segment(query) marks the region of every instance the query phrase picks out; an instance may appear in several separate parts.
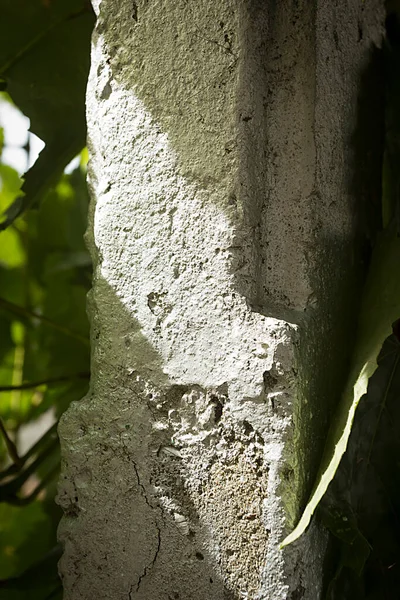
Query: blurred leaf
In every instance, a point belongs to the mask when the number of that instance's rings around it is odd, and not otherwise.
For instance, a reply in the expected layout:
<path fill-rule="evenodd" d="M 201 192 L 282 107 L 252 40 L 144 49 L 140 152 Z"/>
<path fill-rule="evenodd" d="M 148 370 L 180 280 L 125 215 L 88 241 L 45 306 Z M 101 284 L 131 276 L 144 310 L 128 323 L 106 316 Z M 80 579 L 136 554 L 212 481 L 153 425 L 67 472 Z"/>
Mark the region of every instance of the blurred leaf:
<path fill-rule="evenodd" d="M 20 236 L 15 229 L 10 228 L 2 234 L 0 249 L 0 265 L 10 268 L 21 266 L 25 259 L 25 255 L 23 245 L 21 241 Z M 4 211 L 14 200 L 17 196 L 19 192 L 21 184 L 21 180 L 15 170 L 8 166 L 0 164 L 0 213 Z"/>
<path fill-rule="evenodd" d="M 90 39 L 95 17 L 87 0 L 53 0 L 49 3 L 20 0 L 3 0 L 0 27 L 0 74 L 7 82 L 7 90 L 15 103 L 31 121 L 31 130 L 47 144 L 36 162 L 24 177 L 23 194 L 6 208 L 0 229 L 6 228 L 29 206 L 36 203 L 50 186 L 55 184 L 66 166 L 85 144 L 85 107 L 84 98 L 88 74 Z"/>
<path fill-rule="evenodd" d="M 9 299 L 20 300 L 23 292 L 22 284 L 23 280 L 22 269 L 26 259 L 25 249 L 19 233 L 13 226 L 3 233 L 0 245 L 0 295 L 4 294 L 9 295 Z M 16 197 L 21 183 L 17 172 L 10 167 L 0 164 L 0 212 Z M 0 310 L 0 364 L 4 361 L 6 354 L 10 355 L 14 352 L 13 348 L 14 344 L 11 338 L 11 330 L 12 322 L 8 315 Z M 0 382 L 4 381 L 1 376 L 1 369 L 0 372 Z"/>
<path fill-rule="evenodd" d="M 296 528 L 283 542 L 282 546 L 292 543 L 305 531 L 315 510 L 325 493 L 335 474 L 347 446 L 355 412 L 361 397 L 366 393 L 369 379 L 377 368 L 377 358 L 385 340 L 390 334 L 392 325 L 400 315 L 400 279 L 399 275 L 400 255 L 400 239 L 392 230 L 386 230 L 378 236 L 364 293 L 359 321 L 358 334 L 349 377 L 338 412 L 331 428 L 316 484 L 306 507 Z"/>
<path fill-rule="evenodd" d="M 61 582 L 58 576 L 57 569 L 57 562 L 61 556 L 62 550 L 60 546 L 56 545 L 47 552 L 41 559 L 25 570 L 18 576 L 0 580 L 0 600 L 50 600 L 56 598 L 59 594 L 61 590 Z"/>
<path fill-rule="evenodd" d="M 0 507 L 0 580 L 15 576 L 22 570 L 33 564 L 38 556 L 45 553 L 50 549 L 53 542 L 53 537 L 46 513 L 41 502 L 36 501 L 28 506 L 21 508 L 2 503 Z M 35 553 L 32 552 L 32 541 L 34 541 Z"/>
<path fill-rule="evenodd" d="M 73 335 L 54 327 L 38 326 L 36 334 L 37 345 L 46 355 L 45 367 L 42 371 L 44 379 L 50 372 L 52 377 L 63 376 L 89 370 L 89 325 L 86 312 L 86 295 L 90 285 L 91 274 L 90 257 L 82 239 L 86 226 L 86 219 L 88 204 L 88 197 L 84 172 L 79 168 L 69 175 L 64 175 L 55 189 L 48 193 L 36 215 L 28 215 L 28 222 L 36 220 L 36 227 L 30 227 L 29 256 L 31 271 L 42 287 L 44 293 L 41 308 L 42 314 L 53 323 L 63 324 Z M 31 380 L 39 375 L 37 360 L 37 350 L 32 342 L 26 353 L 25 378 Z M 66 265 L 66 257 L 71 258 Z"/>
<path fill-rule="evenodd" d="M 14 385 L 14 391 L 0 394 L 0 413 L 8 421 L 12 420 L 16 426 L 48 410 L 51 402 L 56 402 L 57 414 L 61 414 L 71 400 L 80 398 L 86 393 L 88 381 L 76 379 L 77 373 L 89 371 L 89 327 L 86 312 L 86 296 L 91 280 L 91 261 L 83 240 L 88 204 L 88 196 L 84 172 L 80 167 L 69 175 L 64 175 L 56 187 L 46 195 L 38 210 L 32 211 L 5 233 L 17 227 L 22 245 L 24 261 L 20 268 L 0 268 L 0 284 L 4 298 L 0 298 L 0 323 L 7 334 L 4 338 L 4 358 L 9 352 L 9 357 L 0 367 L 0 389 Z M 16 379 L 16 348 L 10 339 L 9 329 L 16 320 L 24 325 L 24 333 L 19 352 L 23 354 L 22 367 Z M 67 383 L 60 386 L 45 386 L 38 390 L 28 389 L 31 382 L 55 380 L 64 377 Z M 3 347 L 0 339 L 0 354 Z"/>

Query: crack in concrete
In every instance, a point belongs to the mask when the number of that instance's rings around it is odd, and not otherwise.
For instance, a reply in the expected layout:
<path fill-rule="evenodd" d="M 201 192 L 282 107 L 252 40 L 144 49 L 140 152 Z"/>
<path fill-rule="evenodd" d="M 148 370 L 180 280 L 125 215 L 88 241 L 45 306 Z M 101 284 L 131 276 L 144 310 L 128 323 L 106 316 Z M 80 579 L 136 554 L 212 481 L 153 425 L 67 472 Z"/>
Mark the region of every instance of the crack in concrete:
<path fill-rule="evenodd" d="M 146 490 L 144 486 L 141 481 L 136 463 L 132 461 L 133 466 L 137 479 L 138 484 L 142 491 L 142 494 L 144 498 L 146 503 L 149 507 L 153 509 L 154 508 L 149 501 L 148 497 L 147 496 Z"/>
<path fill-rule="evenodd" d="M 129 600 L 132 600 L 132 595 L 134 591 L 134 586 L 132 583 L 129 590 L 129 592 L 128 596 Z"/>
<path fill-rule="evenodd" d="M 157 532 L 157 547 L 155 551 L 154 555 L 152 559 L 144 568 L 142 573 L 139 577 L 136 586 L 135 591 L 132 584 L 129 593 L 129 600 L 132 600 L 133 596 L 132 595 L 133 592 L 137 593 L 144 579 L 147 575 L 150 569 L 154 566 L 158 556 L 161 546 L 161 530 L 157 524 L 155 521 L 155 525 Z M 141 481 L 136 463 L 132 461 L 133 466 L 137 479 L 138 484 L 141 489 L 143 497 L 147 505 L 154 511 L 154 506 L 150 503 L 144 486 Z"/>
<path fill-rule="evenodd" d="M 149 564 L 145 566 L 143 572 L 139 577 L 136 587 L 136 592 L 138 592 L 142 583 L 144 579 L 147 575 L 149 570 L 154 566 L 158 556 L 161 546 L 161 532 L 160 528 L 156 525 L 157 531 L 157 535 L 158 541 L 156 550 L 153 558 Z"/>
<path fill-rule="evenodd" d="M 228 54 L 234 57 L 235 59 L 235 63 L 238 59 L 238 55 L 233 52 L 232 47 L 232 42 L 228 39 L 230 38 L 225 37 L 225 44 L 222 44 L 218 41 L 214 39 L 209 38 L 196 24 L 195 26 L 199 33 L 201 39 L 210 43 L 214 44 L 223 50 Z"/>

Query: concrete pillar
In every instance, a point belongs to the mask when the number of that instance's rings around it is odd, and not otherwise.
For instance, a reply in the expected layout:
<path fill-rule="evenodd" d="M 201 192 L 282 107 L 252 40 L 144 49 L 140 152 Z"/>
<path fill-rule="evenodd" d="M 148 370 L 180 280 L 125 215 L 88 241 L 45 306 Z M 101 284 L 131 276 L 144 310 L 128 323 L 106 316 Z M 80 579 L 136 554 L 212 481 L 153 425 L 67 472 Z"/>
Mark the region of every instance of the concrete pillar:
<path fill-rule="evenodd" d="M 323 446 L 329 414 L 340 393 L 346 361 L 345 345 L 355 313 L 354 297 L 362 280 L 360 200 L 367 192 L 379 194 L 379 162 L 367 137 L 358 144 L 357 131 L 369 133 L 368 116 L 360 117 L 359 100 L 363 85 L 370 107 L 377 89 L 371 85 L 373 47 L 380 44 L 382 13 L 380 0 L 217 0 L 95 0 L 98 23 L 93 37 L 92 66 L 87 95 L 92 206 L 87 238 L 96 270 L 89 302 L 93 350 L 91 390 L 87 397 L 71 406 L 60 426 L 63 460 L 59 499 L 65 514 L 58 533 L 66 549 L 60 565 L 67 600 L 296 600 L 315 600 L 320 597 L 327 535 L 315 522 L 299 542 L 281 552 L 278 544 L 294 525 L 310 490 Z"/>

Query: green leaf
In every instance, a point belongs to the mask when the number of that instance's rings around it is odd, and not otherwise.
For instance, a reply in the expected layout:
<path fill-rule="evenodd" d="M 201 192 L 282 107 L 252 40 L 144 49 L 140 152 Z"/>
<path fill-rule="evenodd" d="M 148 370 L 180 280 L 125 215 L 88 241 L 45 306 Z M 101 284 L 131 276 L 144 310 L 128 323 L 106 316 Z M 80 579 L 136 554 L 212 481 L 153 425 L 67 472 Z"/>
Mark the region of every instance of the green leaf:
<path fill-rule="evenodd" d="M 19 231 L 11 227 L 2 234 L 0 249 L 0 267 L 9 268 L 20 267 L 25 261 L 26 256 Z M 12 205 L 19 193 L 21 185 L 21 180 L 14 169 L 5 165 L 0 165 L 0 212 L 7 211 L 8 207 Z"/>
<path fill-rule="evenodd" d="M 0 504 L 0 579 L 5 579 L 16 576 L 20 571 L 25 569 L 35 562 L 35 558 L 39 555 L 46 552 L 52 542 L 51 534 L 48 521 L 44 507 L 41 502 L 35 502 L 23 508 Z M 35 553 L 32 553 L 32 548 L 27 545 L 27 540 L 31 541 L 36 538 Z"/>
<path fill-rule="evenodd" d="M 391 335 L 385 342 L 378 358 L 378 368 L 370 379 L 367 392 L 357 410 L 347 448 L 340 465 L 319 507 L 319 514 L 324 524 L 341 542 L 341 553 L 337 571 L 330 584 L 328 598 L 353 599 L 365 599 L 365 589 L 379 597 L 397 597 L 400 574 L 400 565 L 398 561 L 400 545 L 397 527 L 400 504 L 400 438 L 398 434 L 400 427 L 400 344 L 397 335 Z M 343 589 L 349 590 L 345 595 Z"/>
<path fill-rule="evenodd" d="M 25 570 L 19 576 L 6 579 L 0 580 L 0 600 L 48 600 L 60 597 L 61 585 L 57 570 L 57 564 L 62 552 L 60 545 L 56 545 L 45 554 L 41 559 Z"/>
<path fill-rule="evenodd" d="M 57 181 L 66 166 L 85 144 L 85 104 L 84 99 L 89 67 L 89 53 L 91 32 L 94 24 L 94 16 L 89 3 L 84 0 L 53 0 L 49 3 L 20 0 L 4 0 L 2 4 L 2 17 L 0 21 L 0 74 L 7 82 L 7 90 L 13 100 L 31 121 L 31 130 L 45 142 L 46 146 L 33 166 L 25 176 L 21 195 L 6 209 L 0 229 L 5 229 L 29 206 L 38 202 L 45 191 Z"/>
<path fill-rule="evenodd" d="M 35 389 L 1 393 L 0 398 L 1 413 L 6 420 L 15 422 L 7 424 L 11 428 L 39 415 L 53 406 L 60 415 L 72 400 L 79 400 L 86 392 L 89 381 L 75 377 L 80 373 L 89 371 L 89 327 L 86 312 L 86 295 L 91 283 L 91 261 L 83 240 L 86 223 L 88 200 L 84 169 L 80 167 L 69 175 L 63 175 L 56 187 L 45 195 L 39 209 L 28 213 L 5 233 L 17 231 L 23 243 L 23 264 L 19 267 L 0 268 L 0 285 L 4 298 L 0 298 L 0 327 L 3 323 L 6 334 L 14 322 L 18 321 L 24 325 L 24 335 L 20 343 L 23 353 L 23 366 L 18 375 L 15 369 L 15 350 L 9 335 L 0 340 L 0 353 L 4 342 L 3 356 L 8 356 L 7 361 L 0 365 L 0 387 L 50 380 L 61 377 L 70 380 Z"/>
<path fill-rule="evenodd" d="M 15 271 L 22 274 L 24 265 L 26 260 L 26 254 L 20 233 L 13 227 L 11 227 L 3 233 L 0 246 L 0 285 L 1 293 L 9 294 L 10 298 L 17 299 L 23 297 L 22 281 L 23 277 L 15 278 Z M 18 193 L 21 181 L 16 171 L 10 167 L 4 165 L 0 165 L 0 212 L 13 201 Z M 10 352 L 13 346 L 10 334 L 11 321 L 9 316 L 0 311 L 0 360 L 2 360 L 6 354 Z"/>
<path fill-rule="evenodd" d="M 88 197 L 85 180 L 85 173 L 79 168 L 69 175 L 64 175 L 55 189 L 48 193 L 36 215 L 27 214 L 27 222 L 32 223 L 29 250 L 30 269 L 41 286 L 44 293 L 40 306 L 42 314 L 55 323 L 62 324 L 71 334 L 64 332 L 59 328 L 42 325 L 36 329 L 36 343 L 46 355 L 46 373 L 42 371 L 43 378 L 50 375 L 53 377 L 89 371 L 89 325 L 86 312 L 86 295 L 90 285 L 91 261 L 83 240 L 83 235 L 86 228 Z M 36 349 L 32 343 L 26 354 L 26 367 L 25 376 L 27 380 L 37 379 L 39 375 Z"/>
<path fill-rule="evenodd" d="M 319 473 L 314 489 L 298 524 L 292 533 L 285 538 L 282 547 L 294 542 L 306 529 L 315 510 L 325 493 L 336 472 L 347 445 L 356 409 L 360 400 L 367 390 L 369 379 L 377 368 L 377 358 L 384 342 L 391 332 L 392 324 L 400 317 L 400 279 L 399 275 L 400 255 L 400 238 L 392 231 L 386 230 L 379 235 L 374 251 L 369 274 L 364 292 L 359 322 L 357 340 L 348 381 L 337 414 L 330 431 Z"/>

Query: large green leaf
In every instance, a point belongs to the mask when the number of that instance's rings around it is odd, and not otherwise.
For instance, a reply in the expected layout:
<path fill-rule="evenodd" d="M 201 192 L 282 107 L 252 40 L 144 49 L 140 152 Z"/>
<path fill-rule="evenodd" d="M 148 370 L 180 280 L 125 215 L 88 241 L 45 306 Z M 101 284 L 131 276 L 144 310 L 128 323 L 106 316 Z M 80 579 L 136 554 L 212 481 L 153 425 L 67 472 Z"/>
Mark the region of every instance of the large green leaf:
<path fill-rule="evenodd" d="M 295 530 L 286 537 L 281 546 L 285 546 L 295 541 L 306 529 L 315 510 L 325 493 L 336 472 L 347 445 L 356 409 L 360 400 L 367 390 L 369 379 L 377 368 L 377 359 L 385 339 L 390 335 L 393 322 L 400 318 L 400 279 L 399 275 L 400 257 L 400 239 L 392 229 L 381 232 L 374 250 L 369 274 L 364 293 L 360 316 L 357 340 L 351 370 L 339 409 L 330 431 L 316 484 L 306 507 Z"/>
<path fill-rule="evenodd" d="M 321 503 L 320 514 L 324 523 L 333 534 L 341 540 L 341 554 L 335 575 L 329 587 L 328 599 L 355 600 L 372 597 L 383 598 L 397 598 L 400 584 L 400 535 L 398 519 L 400 508 L 400 402 L 400 343 L 396 326 L 396 335 L 391 335 L 385 342 L 378 358 L 378 367 L 370 380 L 367 393 L 360 404 L 356 413 L 347 449 L 338 470 Z"/>
<path fill-rule="evenodd" d="M 84 97 L 88 73 L 90 38 L 95 17 L 87 0 L 54 0 L 47 2 L 36 0 L 1 0 L 0 41 L 0 75 L 7 83 L 7 90 L 13 100 L 31 121 L 31 130 L 43 140 L 46 145 L 35 164 L 25 176 L 21 195 L 6 209 L 0 230 L 7 227 L 30 205 L 38 201 L 46 190 L 57 181 L 66 166 L 85 144 L 85 108 Z"/>

